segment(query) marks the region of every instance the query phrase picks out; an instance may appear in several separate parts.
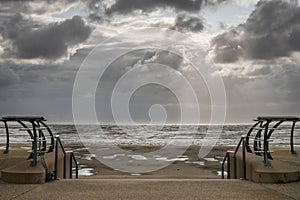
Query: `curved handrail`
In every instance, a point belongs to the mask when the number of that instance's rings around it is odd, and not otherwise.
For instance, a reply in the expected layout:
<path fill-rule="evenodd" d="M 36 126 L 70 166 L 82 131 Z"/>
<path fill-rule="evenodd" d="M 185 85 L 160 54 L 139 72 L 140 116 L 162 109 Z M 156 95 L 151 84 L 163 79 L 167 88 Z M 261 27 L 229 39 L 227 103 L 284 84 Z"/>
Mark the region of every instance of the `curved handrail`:
<path fill-rule="evenodd" d="M 252 152 L 250 148 L 249 141 L 249 137 L 253 131 L 256 127 L 258 125 L 262 123 L 260 122 L 258 122 L 254 124 L 250 129 L 247 134 L 246 143 L 247 152 L 253 153 Z"/>
<path fill-rule="evenodd" d="M 62 151 L 64 157 L 63 158 L 64 162 L 63 167 L 63 178 L 66 178 L 66 167 L 67 155 L 71 157 L 69 158 L 70 162 L 70 178 L 72 178 L 72 173 L 73 171 L 72 166 L 74 161 L 76 169 L 76 178 L 78 178 L 78 163 L 75 156 L 73 152 L 67 153 L 63 145 L 59 136 L 54 137 L 52 132 L 50 128 L 42 121 L 46 121 L 44 117 L 20 116 L 10 116 L 6 117 L 1 117 L 0 122 L 4 122 L 6 134 L 6 147 L 4 153 L 9 154 L 10 138 L 10 133 L 8 125 L 8 122 L 16 122 L 23 127 L 25 131 L 29 134 L 31 145 L 32 145 L 29 158 L 33 160 L 29 163 L 32 167 L 36 166 L 38 161 L 38 156 L 40 156 L 42 163 L 46 170 L 46 176 L 51 175 L 50 178 L 52 178 L 52 172 L 48 173 L 48 169 L 45 161 L 43 156 L 47 153 L 53 152 L 55 147 L 55 168 L 54 175 L 56 180 L 58 177 L 58 169 L 59 171 L 58 163 L 59 159 L 58 148 L 60 147 Z M 49 142 L 45 136 L 45 133 L 42 131 L 46 129 L 50 136 L 51 144 L 50 146 L 47 146 L 47 142 Z"/>
<path fill-rule="evenodd" d="M 272 159 L 269 149 L 269 145 L 270 139 L 275 130 L 285 121 L 292 122 L 292 126 L 290 136 L 290 146 L 291 150 L 290 150 L 292 154 L 296 154 L 294 147 L 294 143 L 293 139 L 295 127 L 296 123 L 300 121 L 300 118 L 296 117 L 258 117 L 257 122 L 251 127 L 246 136 L 242 136 L 234 152 L 227 151 L 222 163 L 222 179 L 224 179 L 224 171 L 225 171 L 224 167 L 227 160 L 227 169 L 228 173 L 227 177 L 230 178 L 231 174 L 230 173 L 230 161 L 231 157 L 230 153 L 233 153 L 234 163 L 234 178 L 237 178 L 237 170 L 236 155 L 242 143 L 243 146 L 242 155 L 242 162 L 243 168 L 242 173 L 242 177 L 246 180 L 246 151 L 249 153 L 253 153 L 250 147 L 249 143 L 249 139 L 250 135 L 255 131 L 253 131 L 259 124 L 260 126 L 255 136 L 253 148 L 256 155 L 261 155 L 263 152 L 263 161 L 265 166 L 271 166 L 269 159 Z M 263 148 L 261 148 L 261 143 L 262 131 L 263 133 Z M 272 122 L 276 122 L 271 128 L 269 127 Z"/>
<path fill-rule="evenodd" d="M 51 145 L 48 151 L 48 152 L 52 152 L 54 149 L 54 138 L 53 134 L 51 130 L 48 126 L 49 125 L 47 125 L 42 121 L 39 122 L 47 129 L 47 130 L 50 136 L 51 141 Z"/>

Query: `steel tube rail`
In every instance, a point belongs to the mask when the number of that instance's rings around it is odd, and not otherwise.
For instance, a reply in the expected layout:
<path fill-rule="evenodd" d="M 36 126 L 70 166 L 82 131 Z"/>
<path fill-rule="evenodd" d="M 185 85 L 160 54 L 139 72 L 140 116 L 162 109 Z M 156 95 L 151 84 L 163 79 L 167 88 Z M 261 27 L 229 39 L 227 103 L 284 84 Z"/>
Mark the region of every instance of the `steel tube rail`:
<path fill-rule="evenodd" d="M 9 140 L 10 142 L 9 138 L 10 140 L 9 135 L 9 131 L 8 126 L 6 121 L 3 121 L 5 125 L 6 133 L 6 147 L 4 153 L 4 154 L 8 154 L 9 152 Z"/>
<path fill-rule="evenodd" d="M 271 166 L 271 164 L 268 159 L 268 152 L 269 148 L 268 139 L 268 129 L 270 122 L 271 121 L 267 121 L 265 125 L 264 138 L 263 148 L 264 164 L 266 166 Z"/>
<path fill-rule="evenodd" d="M 242 145 L 242 170 L 243 168 L 242 172 L 242 176 L 245 181 L 246 179 L 246 142 L 243 136 L 242 138 L 242 142 L 243 140 Z M 236 163 L 235 162 L 235 167 L 236 168 Z M 236 172 L 236 170 L 237 169 L 235 169 L 235 174 Z"/>
<path fill-rule="evenodd" d="M 59 135 L 55 136 L 56 140 L 55 151 L 55 177 L 56 181 L 58 179 L 59 163 L 58 147 L 60 146 L 64 156 L 63 171 L 63 176 L 65 179 L 66 175 L 66 152 L 60 139 Z"/>
<path fill-rule="evenodd" d="M 78 179 L 78 163 L 73 152 L 71 152 L 70 155 L 70 165 L 69 178 L 72 179 L 73 175 L 73 169 L 72 164 L 74 160 L 75 166 L 75 178 Z"/>
<path fill-rule="evenodd" d="M 35 121 L 30 121 L 32 125 L 33 131 L 33 159 L 30 165 L 31 166 L 33 167 L 37 165 L 37 155 L 38 157 L 37 152 L 37 135 L 36 128 L 34 122 Z"/>
<path fill-rule="evenodd" d="M 294 149 L 294 141 L 293 136 L 294 138 L 294 132 L 296 121 L 294 121 L 292 125 L 291 133 L 290 140 L 290 144 L 291 152 L 292 154 L 296 154 L 296 151 Z"/>
<path fill-rule="evenodd" d="M 237 166 L 236 159 L 236 155 L 241 145 L 242 145 L 242 178 L 246 180 L 246 150 L 247 142 L 246 140 L 247 136 L 242 136 L 235 150 L 236 151 L 227 151 L 227 152 L 223 160 L 222 165 L 222 179 L 225 179 L 224 172 L 225 171 L 224 166 L 227 159 L 227 178 L 230 179 L 231 177 L 231 168 L 230 163 L 231 161 L 230 157 L 230 153 L 233 153 L 234 169 L 234 176 L 235 180 L 237 177 L 237 173 L 236 166 Z"/>
<path fill-rule="evenodd" d="M 63 178 L 66 178 L 66 169 L 67 157 L 67 153 L 64 148 L 59 136 L 55 136 L 56 140 L 55 151 L 55 178 L 57 181 L 58 177 L 59 162 L 58 157 L 59 159 L 58 151 L 58 147 L 60 146 L 64 156 L 63 171 Z M 76 179 L 78 179 L 78 163 L 73 152 L 70 152 L 70 157 L 69 166 L 70 164 L 69 178 L 72 179 L 73 165 L 73 160 L 75 164 L 75 170 L 76 168 L 75 175 Z"/>

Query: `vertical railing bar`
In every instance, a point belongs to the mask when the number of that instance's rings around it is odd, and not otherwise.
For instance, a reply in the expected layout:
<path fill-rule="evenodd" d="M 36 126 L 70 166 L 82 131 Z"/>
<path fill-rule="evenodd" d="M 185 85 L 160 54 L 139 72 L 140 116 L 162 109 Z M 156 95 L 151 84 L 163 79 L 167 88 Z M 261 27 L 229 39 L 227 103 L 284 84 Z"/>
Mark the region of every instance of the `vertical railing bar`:
<path fill-rule="evenodd" d="M 70 154 L 70 165 L 69 178 L 72 179 L 72 154 Z"/>
<path fill-rule="evenodd" d="M 58 180 L 58 136 L 56 136 L 55 147 L 55 175 L 54 179 L 57 180 Z"/>
<path fill-rule="evenodd" d="M 296 121 L 294 121 L 292 126 L 290 140 L 290 144 L 291 152 L 292 154 L 296 154 L 296 151 L 294 149 L 294 141 L 293 136 L 294 138 L 294 132 Z"/>
<path fill-rule="evenodd" d="M 243 173 L 242 171 L 243 175 L 243 179 L 246 180 L 246 144 L 245 139 L 243 136 L 242 151 L 242 161 Z"/>
<path fill-rule="evenodd" d="M 230 169 L 231 171 L 230 166 L 230 154 L 228 154 L 227 165 L 227 179 L 230 179 L 231 174 Z"/>
<path fill-rule="evenodd" d="M 268 159 L 268 148 L 269 150 L 268 145 L 268 129 L 270 122 L 271 121 L 267 121 L 265 126 L 264 137 L 264 151 L 263 149 L 264 153 L 264 165 L 266 166 L 270 166 L 270 163 Z"/>
<path fill-rule="evenodd" d="M 235 165 L 237 165 L 236 160 L 236 154 L 232 155 L 234 156 L 234 178 L 237 179 L 237 169 L 236 171 L 237 166 Z"/>
<path fill-rule="evenodd" d="M 76 179 L 78 179 L 78 162 L 76 162 L 76 173 L 75 171 L 76 175 Z"/>
<path fill-rule="evenodd" d="M 63 177 L 65 180 L 66 176 L 66 154 L 64 154 L 64 160 L 63 173 Z"/>
<path fill-rule="evenodd" d="M 221 168 L 222 166 L 221 171 L 222 179 L 226 178 L 225 177 L 224 174 L 225 168 L 224 170 L 224 165 L 226 161 L 227 158 L 228 160 L 228 156 L 229 154 L 227 151 L 223 160 L 222 164 Z"/>
<path fill-rule="evenodd" d="M 32 125 L 33 131 L 33 159 L 30 165 L 31 166 L 36 166 L 37 162 L 37 134 L 35 125 L 34 121 L 30 121 Z"/>
<path fill-rule="evenodd" d="M 221 170 L 221 178 L 224 179 L 224 165 L 222 163 Z M 227 155 L 227 154 L 226 153 L 226 155 Z"/>
<path fill-rule="evenodd" d="M 3 121 L 5 125 L 6 133 L 6 147 L 4 153 L 4 154 L 8 154 L 9 152 L 9 131 L 8 126 L 6 121 Z"/>

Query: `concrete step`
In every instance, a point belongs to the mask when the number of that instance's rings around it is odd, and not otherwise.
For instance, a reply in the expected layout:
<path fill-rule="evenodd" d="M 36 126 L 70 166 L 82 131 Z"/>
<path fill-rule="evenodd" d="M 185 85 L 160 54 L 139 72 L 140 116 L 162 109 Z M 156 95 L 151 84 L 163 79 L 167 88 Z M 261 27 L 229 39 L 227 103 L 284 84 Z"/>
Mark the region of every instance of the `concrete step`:
<path fill-rule="evenodd" d="M 43 165 L 41 158 L 42 157 L 38 157 L 37 161 L 37 165 L 33 167 L 30 166 L 31 160 L 21 159 L 23 160 L 17 159 L 13 157 L 11 159 L 10 155 L 14 156 L 15 152 L 13 150 L 8 154 L 4 156 L 7 157 L 7 160 L 13 160 L 19 162 L 13 164 L 8 167 L 2 168 L 1 173 L 1 180 L 9 183 L 24 184 L 41 184 L 45 183 L 46 179 L 46 170 Z M 49 173 L 55 171 L 55 157 L 54 152 L 44 154 L 44 159 Z M 58 162 L 58 178 L 63 178 L 64 160 L 64 156 L 60 151 Z M 67 179 L 70 172 L 69 153 L 66 158 L 66 177 Z"/>
<path fill-rule="evenodd" d="M 280 159 L 274 155 L 274 160 L 269 160 L 271 166 L 265 166 L 263 161 L 263 157 L 250 153 L 246 153 L 246 176 L 247 180 L 250 180 L 255 182 L 264 183 L 285 183 L 299 181 L 300 179 L 300 169 L 298 157 L 294 157 L 289 155 L 290 154 L 287 150 L 287 155 L 285 157 L 289 161 Z M 238 152 L 236 156 L 236 174 L 238 179 L 242 177 L 242 153 Z M 231 178 L 234 178 L 234 158 L 232 152 L 230 155 L 230 170 Z"/>
<path fill-rule="evenodd" d="M 26 160 L 16 165 L 6 168 L 1 171 L 1 179 L 6 182 L 10 183 L 23 184 L 41 184 L 45 182 L 45 179 L 46 175 L 45 170 L 41 162 L 37 162 L 37 166 L 33 167 L 30 166 L 30 160 Z"/>

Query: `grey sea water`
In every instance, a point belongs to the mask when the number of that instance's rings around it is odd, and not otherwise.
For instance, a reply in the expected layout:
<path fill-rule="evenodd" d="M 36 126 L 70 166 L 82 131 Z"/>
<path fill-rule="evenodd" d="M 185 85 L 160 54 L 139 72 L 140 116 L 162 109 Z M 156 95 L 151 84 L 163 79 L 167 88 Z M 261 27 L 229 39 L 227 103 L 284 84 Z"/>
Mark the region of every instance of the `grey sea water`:
<path fill-rule="evenodd" d="M 173 139 L 178 140 L 180 144 L 184 145 L 188 142 L 192 141 L 191 145 L 205 145 L 204 141 L 216 140 L 216 146 L 235 146 L 238 142 L 242 135 L 246 135 L 252 124 L 246 124 L 226 125 L 222 126 L 216 125 L 184 125 L 180 126 L 176 125 L 167 125 L 163 126 L 149 125 L 123 126 L 109 125 L 79 125 L 77 126 L 71 125 L 53 124 L 49 126 L 52 130 L 54 135 L 60 135 L 60 136 L 64 144 L 77 144 L 100 145 L 107 145 L 111 144 L 116 145 L 165 145 Z M 273 133 L 271 145 L 288 145 L 290 140 L 290 125 L 283 125 Z M 12 136 L 10 140 L 11 143 L 26 143 L 28 140 L 29 134 L 23 129 L 14 125 L 10 132 Z M 294 140 L 296 145 L 300 145 L 300 127 L 296 127 L 294 135 Z M 0 126 L 0 143 L 4 144 L 6 140 L 4 127 Z"/>

